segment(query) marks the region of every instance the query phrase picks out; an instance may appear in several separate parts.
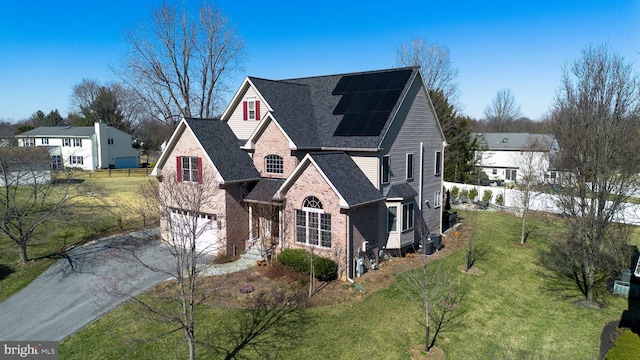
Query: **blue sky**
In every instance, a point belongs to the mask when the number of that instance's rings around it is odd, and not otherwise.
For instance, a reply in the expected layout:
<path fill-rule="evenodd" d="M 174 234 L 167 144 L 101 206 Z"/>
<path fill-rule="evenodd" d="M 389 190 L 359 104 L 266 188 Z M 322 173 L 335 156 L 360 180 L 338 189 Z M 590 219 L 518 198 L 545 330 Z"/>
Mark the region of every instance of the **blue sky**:
<path fill-rule="evenodd" d="M 396 49 L 400 43 L 417 37 L 449 47 L 453 67 L 458 69 L 459 102 L 463 113 L 479 119 L 499 89 L 510 88 L 524 115 L 536 120 L 546 113 L 560 84 L 563 65 L 577 58 L 586 46 L 608 42 L 612 49 L 634 65 L 635 71 L 640 71 L 640 1 L 396 1 L 252 1 L 222 0 L 215 3 L 230 20 L 245 43 L 247 59 L 244 73 L 234 80 L 233 87 L 238 86 L 245 75 L 278 79 L 380 69 L 396 66 Z M 118 64 L 123 53 L 122 35 L 126 28 L 147 18 L 152 7 L 157 7 L 162 2 L 149 0 L 75 1 L 59 0 L 55 1 L 3 1 L 0 5 L 0 120 L 20 120 L 39 110 L 46 112 L 56 109 L 67 115 L 72 87 L 85 78 L 95 79 L 104 83 L 117 80 L 109 66 Z M 191 5 L 201 2 L 183 0 Z"/>

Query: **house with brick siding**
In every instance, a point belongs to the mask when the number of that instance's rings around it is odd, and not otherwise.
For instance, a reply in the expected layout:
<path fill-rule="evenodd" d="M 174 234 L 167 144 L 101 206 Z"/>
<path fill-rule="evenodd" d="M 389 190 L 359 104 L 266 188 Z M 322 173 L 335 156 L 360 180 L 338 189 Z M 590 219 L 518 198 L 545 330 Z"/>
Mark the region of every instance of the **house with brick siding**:
<path fill-rule="evenodd" d="M 374 71 L 279 80 L 246 77 L 219 120 L 185 119 L 181 121 L 156 165 L 153 174 L 162 178 L 174 174 L 188 174 L 190 185 L 209 178 L 225 195 L 219 199 L 226 204 L 204 221 L 215 222 L 214 231 L 203 232 L 220 243 L 217 249 L 235 255 L 258 243 L 276 253 L 285 248 L 304 248 L 316 254 L 334 259 L 339 265 L 341 278 L 354 278 L 362 268 L 378 262 L 381 255 L 399 253 L 415 247 L 426 233 L 439 233 L 441 228 L 443 150 L 446 143 L 419 68 L 409 67 Z"/>

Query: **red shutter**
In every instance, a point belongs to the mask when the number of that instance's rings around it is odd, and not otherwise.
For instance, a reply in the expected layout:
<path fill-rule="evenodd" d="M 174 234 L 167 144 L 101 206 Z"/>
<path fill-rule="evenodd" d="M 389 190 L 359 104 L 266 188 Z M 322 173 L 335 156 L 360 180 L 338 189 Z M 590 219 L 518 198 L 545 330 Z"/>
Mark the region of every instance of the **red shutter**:
<path fill-rule="evenodd" d="M 177 178 L 177 182 L 182 182 L 182 170 L 181 157 L 177 156 L 179 157 L 176 157 L 177 163 L 176 168 Z"/>
<path fill-rule="evenodd" d="M 244 101 L 243 104 L 243 120 L 248 120 L 248 108 L 247 101 Z"/>
<path fill-rule="evenodd" d="M 203 182 L 203 173 L 202 162 L 202 158 L 198 157 L 197 159 L 198 173 L 198 181 L 201 185 Z"/>
<path fill-rule="evenodd" d="M 256 100 L 255 103 L 255 116 L 256 120 L 260 121 L 260 102 Z"/>

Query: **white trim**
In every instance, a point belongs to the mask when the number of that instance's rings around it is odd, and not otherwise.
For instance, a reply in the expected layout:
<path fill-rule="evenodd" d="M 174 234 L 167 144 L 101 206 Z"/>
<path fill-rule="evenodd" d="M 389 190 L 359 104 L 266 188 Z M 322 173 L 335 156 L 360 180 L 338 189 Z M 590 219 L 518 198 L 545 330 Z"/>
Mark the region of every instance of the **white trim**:
<path fill-rule="evenodd" d="M 229 121 L 229 119 L 234 111 L 241 102 L 245 94 L 250 87 L 254 89 L 259 96 L 255 99 L 261 101 L 261 109 L 264 104 L 265 108 L 265 114 L 269 112 L 273 112 L 272 108 L 261 95 L 254 84 L 251 81 L 247 75 L 241 85 L 236 92 L 223 113 L 221 117 L 221 121 L 225 122 Z"/>
<path fill-rule="evenodd" d="M 273 122 L 287 140 L 288 144 L 290 150 L 297 150 L 297 147 L 290 137 L 287 134 L 270 112 L 265 113 L 262 119 L 247 140 L 245 144 L 242 148 L 246 150 L 251 150 L 255 149 L 255 145 L 257 141 L 257 137 L 263 133 L 270 122 Z"/>

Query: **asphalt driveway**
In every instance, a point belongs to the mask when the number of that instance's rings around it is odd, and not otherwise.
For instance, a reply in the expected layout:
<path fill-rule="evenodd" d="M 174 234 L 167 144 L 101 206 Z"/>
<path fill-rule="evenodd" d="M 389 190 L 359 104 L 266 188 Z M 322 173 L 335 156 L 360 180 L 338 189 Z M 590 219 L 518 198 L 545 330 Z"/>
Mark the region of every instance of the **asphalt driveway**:
<path fill-rule="evenodd" d="M 166 246 L 157 241 L 149 241 L 150 236 L 157 234 L 157 230 L 147 231 L 109 237 L 98 240 L 93 243 L 72 249 L 65 258 L 58 261 L 25 288 L 11 297 L 0 303 L 0 341 L 61 341 L 125 301 L 129 295 L 136 295 L 169 277 L 161 271 L 153 271 L 147 267 L 142 266 L 136 257 L 146 264 L 164 270 L 171 268 L 171 257 Z"/>

